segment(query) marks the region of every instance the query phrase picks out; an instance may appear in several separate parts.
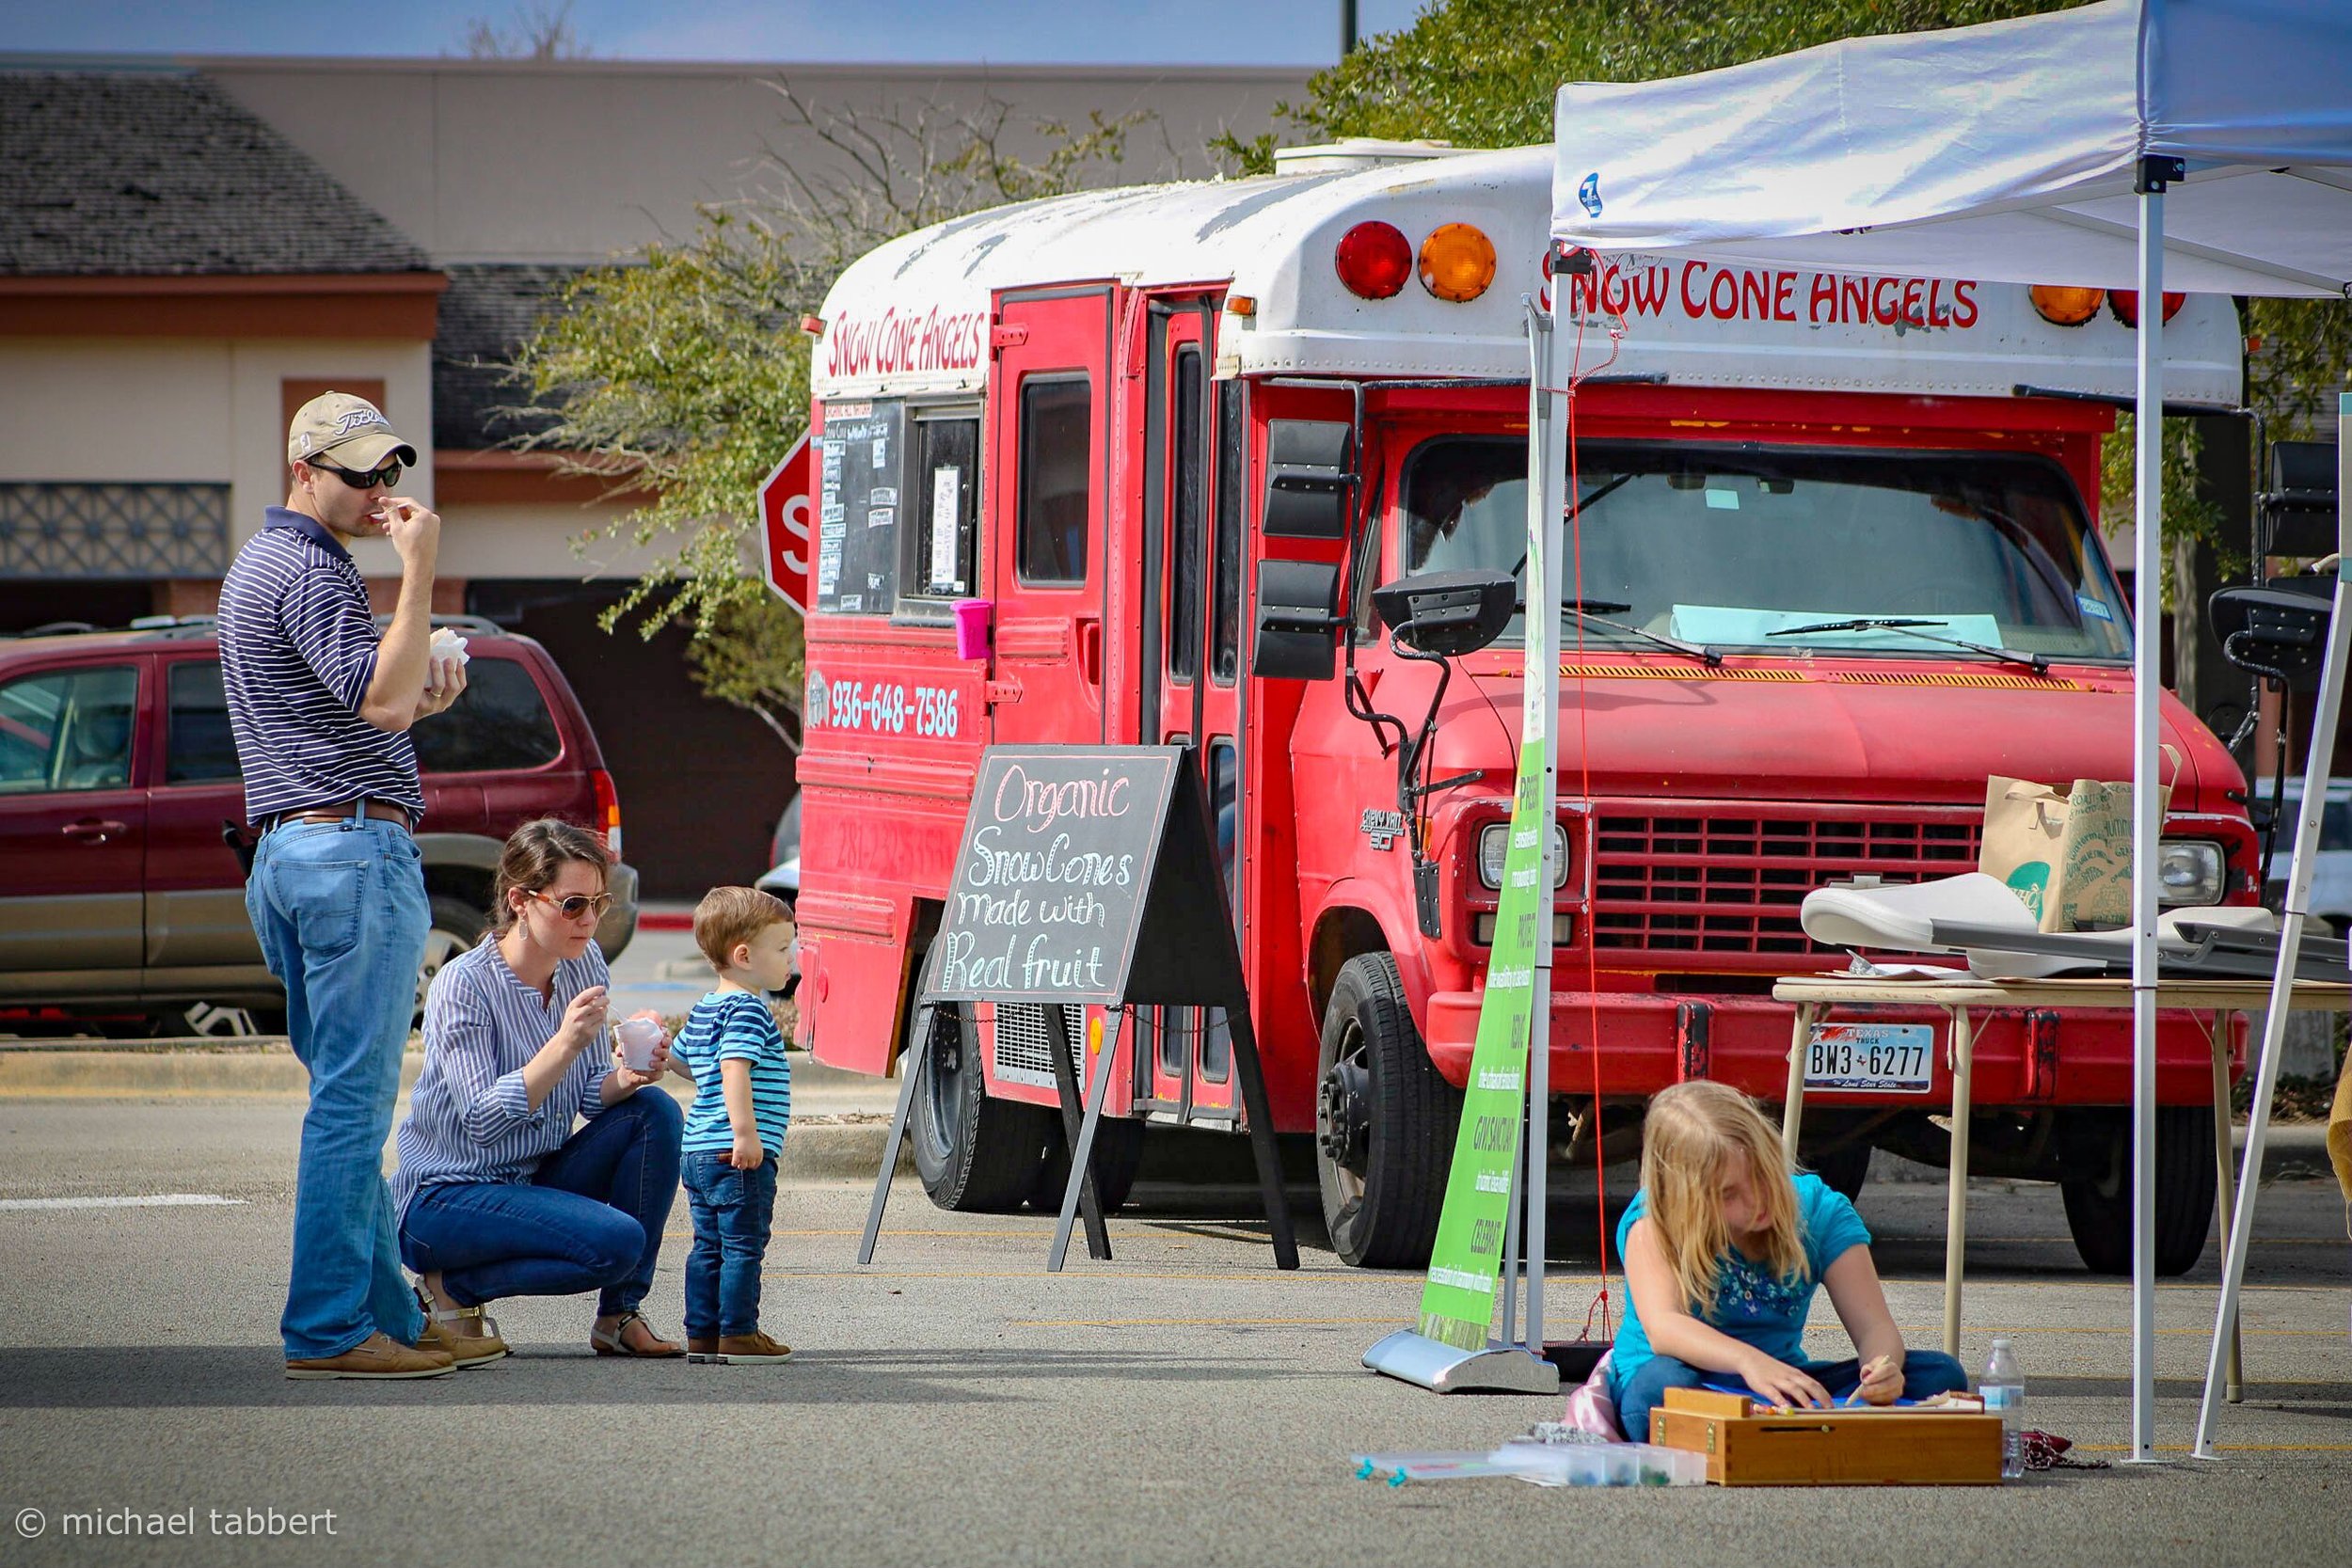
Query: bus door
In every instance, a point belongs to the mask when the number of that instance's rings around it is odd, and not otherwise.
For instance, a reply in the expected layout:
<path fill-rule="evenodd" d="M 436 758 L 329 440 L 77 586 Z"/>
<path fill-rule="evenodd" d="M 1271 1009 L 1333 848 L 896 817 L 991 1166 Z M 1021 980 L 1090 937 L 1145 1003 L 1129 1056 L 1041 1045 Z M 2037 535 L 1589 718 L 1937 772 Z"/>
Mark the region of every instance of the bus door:
<path fill-rule="evenodd" d="M 1200 763 L 1221 874 L 1237 924 L 1242 918 L 1238 846 L 1243 843 L 1243 695 L 1240 627 L 1247 423 L 1243 382 L 1212 380 L 1218 302 L 1211 296 L 1152 301 L 1149 318 L 1143 477 L 1144 571 L 1139 705 L 1148 743 L 1189 743 Z M 1186 1122 L 1232 1123 L 1238 1115 L 1229 1035 L 1222 1008 L 1157 1007 L 1138 1010 L 1136 1096 L 1157 1113 Z"/>
<path fill-rule="evenodd" d="M 1112 293 L 1105 285 L 1001 295 L 993 337 L 996 364 L 988 408 L 993 455 L 993 652 L 988 689 L 991 743 L 1098 743 L 1104 740 L 1104 676 L 1106 567 L 1104 544 Z"/>
<path fill-rule="evenodd" d="M 991 338 L 994 361 L 986 415 L 990 461 L 982 466 L 990 501 L 982 539 L 994 615 L 987 691 L 990 744 L 1094 744 L 1105 741 L 1106 507 L 1113 291 L 1106 283 L 1000 293 Z M 1056 1084 L 1046 1005 L 1003 1003 L 978 1008 L 991 1082 L 1024 1085 L 1049 1100 Z M 1081 1082 L 1085 1076 L 1086 1008 L 1062 1006 L 1060 1022 Z"/>

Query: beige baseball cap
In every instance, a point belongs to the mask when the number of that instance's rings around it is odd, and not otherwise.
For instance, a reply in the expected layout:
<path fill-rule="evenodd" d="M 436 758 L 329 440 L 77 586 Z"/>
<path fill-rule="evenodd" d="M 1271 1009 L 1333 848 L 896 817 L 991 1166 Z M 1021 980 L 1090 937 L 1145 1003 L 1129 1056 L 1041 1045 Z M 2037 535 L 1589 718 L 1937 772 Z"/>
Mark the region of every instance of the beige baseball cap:
<path fill-rule="evenodd" d="M 416 448 L 397 436 L 382 412 L 373 404 L 354 394 L 329 391 L 307 402 L 295 414 L 289 427 L 287 456 L 290 463 L 331 455 L 335 466 L 358 473 L 371 472 L 393 456 L 411 468 L 419 463 Z"/>

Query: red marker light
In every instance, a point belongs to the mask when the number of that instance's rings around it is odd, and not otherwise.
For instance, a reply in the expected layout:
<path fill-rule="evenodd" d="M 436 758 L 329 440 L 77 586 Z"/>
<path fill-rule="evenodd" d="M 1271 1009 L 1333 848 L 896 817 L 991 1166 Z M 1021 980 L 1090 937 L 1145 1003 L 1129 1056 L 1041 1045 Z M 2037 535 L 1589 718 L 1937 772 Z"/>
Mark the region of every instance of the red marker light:
<path fill-rule="evenodd" d="M 2138 324 L 2137 294 L 2136 290 L 2115 290 L 2109 292 L 2109 300 L 2116 316 L 2126 325 L 2136 328 Z M 2171 321 L 2185 301 L 2185 293 L 2166 291 L 2163 295 L 2163 320 L 2168 323 Z"/>
<path fill-rule="evenodd" d="M 1334 257 L 1337 275 L 1350 292 L 1365 299 L 1387 299 L 1398 293 L 1415 272 L 1414 249 L 1400 230 L 1384 221 L 1368 220 L 1352 227 L 1339 241 Z"/>

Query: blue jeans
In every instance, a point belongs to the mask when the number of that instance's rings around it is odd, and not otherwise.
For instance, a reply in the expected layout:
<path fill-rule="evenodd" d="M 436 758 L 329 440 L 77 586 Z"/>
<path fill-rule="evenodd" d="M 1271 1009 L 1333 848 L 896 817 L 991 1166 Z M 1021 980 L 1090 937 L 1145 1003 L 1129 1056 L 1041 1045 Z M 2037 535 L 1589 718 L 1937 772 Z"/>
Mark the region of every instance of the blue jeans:
<path fill-rule="evenodd" d="M 421 1187 L 411 1197 L 400 1232 L 403 1254 L 419 1274 L 440 1272 L 444 1290 L 463 1307 L 517 1295 L 567 1295 L 596 1289 L 600 1317 L 635 1310 L 650 1289 L 664 1228 L 676 1192 L 683 1115 L 674 1099 L 651 1085 L 601 1111 L 544 1160 L 527 1182 L 440 1182 Z"/>
<path fill-rule="evenodd" d="M 298 1163 L 290 1287 L 280 1323 L 287 1358 L 333 1357 L 378 1332 L 413 1344 L 423 1322 L 400 1266 L 395 1224 L 380 1163 L 392 1118 L 430 915 L 418 848 L 410 834 L 389 822 L 361 818 L 339 823 L 297 823 L 275 829 L 261 839 L 246 886 L 246 906 L 266 964 L 285 986 L 292 1048 L 310 1076 Z"/>
<path fill-rule="evenodd" d="M 1731 1374 L 1703 1370 L 1673 1357 L 1658 1355 L 1637 1368 L 1619 1386 L 1617 1402 L 1620 1426 L 1630 1440 L 1648 1441 L 1651 1412 L 1669 1387 L 1694 1388 L 1712 1384 L 1745 1384 Z M 1965 1391 L 1968 1377 L 1956 1359 L 1939 1351 L 1906 1350 L 1902 1397 L 1916 1400 L 1937 1393 Z M 1860 1364 L 1855 1358 L 1832 1362 L 1803 1359 L 1790 1364 L 1813 1378 L 1835 1399 L 1842 1399 L 1860 1386 Z"/>
<path fill-rule="evenodd" d="M 719 1152 L 694 1152 L 684 1157 L 682 1174 L 690 1200 L 695 1238 L 684 1271 L 685 1327 L 690 1338 L 749 1335 L 758 1331 L 764 1254 L 771 1235 L 778 1161 L 771 1153 L 755 1171 L 736 1168 Z"/>

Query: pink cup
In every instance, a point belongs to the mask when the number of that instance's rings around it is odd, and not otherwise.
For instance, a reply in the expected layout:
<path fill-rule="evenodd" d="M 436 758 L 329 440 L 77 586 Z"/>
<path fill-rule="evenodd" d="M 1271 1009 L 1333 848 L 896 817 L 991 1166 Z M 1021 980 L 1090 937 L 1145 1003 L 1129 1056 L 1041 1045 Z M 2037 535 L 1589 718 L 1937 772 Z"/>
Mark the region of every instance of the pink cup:
<path fill-rule="evenodd" d="M 650 1069 L 654 1053 L 660 1043 L 663 1033 L 658 1020 L 633 1016 L 614 1026 L 614 1034 L 621 1047 L 625 1064 L 633 1070 L 643 1072 Z"/>
<path fill-rule="evenodd" d="M 993 602 L 985 599 L 968 598 L 956 601 L 953 606 L 956 630 L 957 657 L 967 660 L 987 658 L 990 649 L 990 628 Z"/>

